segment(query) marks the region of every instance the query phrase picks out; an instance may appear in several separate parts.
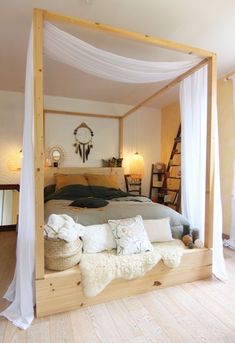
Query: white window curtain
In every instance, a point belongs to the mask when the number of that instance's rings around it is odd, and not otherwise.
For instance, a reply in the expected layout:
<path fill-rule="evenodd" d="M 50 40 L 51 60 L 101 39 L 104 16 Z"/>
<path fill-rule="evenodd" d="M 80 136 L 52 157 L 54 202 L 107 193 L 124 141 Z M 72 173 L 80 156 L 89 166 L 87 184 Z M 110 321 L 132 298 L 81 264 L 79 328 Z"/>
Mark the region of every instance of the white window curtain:
<path fill-rule="evenodd" d="M 235 250 L 235 161 L 234 159 L 233 175 L 233 179 L 232 198 L 231 200 L 232 204 L 231 203 L 232 210 L 232 219 L 231 223 L 230 236 L 228 240 L 224 240 L 224 245 L 234 250 Z M 235 76 L 232 77 L 233 89 L 233 96 L 234 112 L 234 116 L 235 114 Z"/>
<path fill-rule="evenodd" d="M 34 180 L 34 135 L 33 108 L 34 104 L 33 73 L 33 36 L 31 32 L 28 51 L 26 73 L 25 104 L 24 130 L 23 139 L 23 160 L 21 174 L 20 206 L 17 248 L 17 259 L 15 275 L 5 297 L 13 303 L 4 311 L 0 314 L 7 318 L 20 328 L 25 329 L 29 326 L 33 319 L 34 293 L 34 273 L 35 241 L 35 214 L 34 191 L 35 187 Z M 54 59 L 90 73 L 94 75 L 116 81 L 135 83 L 155 82 L 174 78 L 191 68 L 201 60 L 196 58 L 196 59 L 184 62 L 151 62 L 132 59 L 116 55 L 96 48 L 60 30 L 51 24 L 45 22 L 44 41 L 44 53 Z M 193 225 L 199 226 L 199 222 L 193 222 Z M 198 206 L 195 203 L 189 206 Z M 186 163 L 191 164 L 191 160 Z M 188 210 L 190 213 L 195 211 Z"/>
<path fill-rule="evenodd" d="M 189 220 L 193 227 L 199 229 L 200 234 L 200 238 L 204 243 L 205 207 L 206 157 L 207 117 L 207 67 L 204 67 L 192 75 L 182 81 L 180 87 L 180 102 L 181 114 L 182 136 L 182 212 Z M 214 230 L 213 235 L 213 272 L 215 276 L 222 280 L 226 280 L 227 276 L 225 268 L 223 256 L 222 233 L 222 211 L 220 191 L 219 164 L 218 133 L 217 116 L 214 120 L 213 130 L 215 149 L 214 189 L 214 219 L 213 226 Z"/>

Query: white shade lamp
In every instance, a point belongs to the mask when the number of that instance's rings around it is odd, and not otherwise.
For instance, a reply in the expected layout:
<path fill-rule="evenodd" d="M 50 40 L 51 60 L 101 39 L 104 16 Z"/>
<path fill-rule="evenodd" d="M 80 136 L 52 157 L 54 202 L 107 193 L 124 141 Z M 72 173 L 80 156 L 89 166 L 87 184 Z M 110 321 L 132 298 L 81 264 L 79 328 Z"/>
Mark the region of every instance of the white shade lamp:
<path fill-rule="evenodd" d="M 144 174 L 144 161 L 143 156 L 136 152 L 132 157 L 130 163 L 130 171 L 129 169 L 130 174 L 133 179 L 141 179 Z"/>

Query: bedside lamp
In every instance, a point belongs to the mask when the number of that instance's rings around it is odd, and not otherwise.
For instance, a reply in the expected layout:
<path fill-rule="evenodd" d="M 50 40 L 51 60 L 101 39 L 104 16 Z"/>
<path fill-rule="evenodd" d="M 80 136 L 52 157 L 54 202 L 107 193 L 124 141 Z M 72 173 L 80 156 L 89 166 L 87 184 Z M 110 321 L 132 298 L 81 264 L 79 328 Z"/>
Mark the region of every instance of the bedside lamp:
<path fill-rule="evenodd" d="M 141 179 L 144 174 L 144 161 L 143 156 L 137 152 L 132 156 L 130 164 L 130 174 L 133 179 Z"/>

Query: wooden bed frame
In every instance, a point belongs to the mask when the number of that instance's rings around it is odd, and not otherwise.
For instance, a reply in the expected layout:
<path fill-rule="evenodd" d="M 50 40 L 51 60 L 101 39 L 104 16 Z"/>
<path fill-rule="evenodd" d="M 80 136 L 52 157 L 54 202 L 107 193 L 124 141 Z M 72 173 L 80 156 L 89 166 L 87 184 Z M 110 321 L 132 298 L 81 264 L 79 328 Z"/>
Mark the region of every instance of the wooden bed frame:
<path fill-rule="evenodd" d="M 34 9 L 33 19 L 34 35 L 34 94 L 35 98 L 34 109 L 35 165 L 35 188 L 36 258 L 35 264 L 36 272 L 36 316 L 42 316 L 65 311 L 125 296 L 146 292 L 154 289 L 197 280 L 209 277 L 212 273 L 211 262 L 211 254 L 213 230 L 213 177 L 214 173 L 213 130 L 216 110 L 217 77 L 216 54 L 208 51 L 147 35 L 127 31 L 102 24 L 53 13 L 40 9 Z M 192 55 L 200 56 L 203 60 L 199 64 L 180 76 L 121 116 L 116 118 L 119 122 L 119 152 L 122 157 L 123 145 L 123 127 L 126 117 L 154 97 L 160 96 L 192 73 L 208 64 L 208 105 L 207 128 L 207 154 L 206 177 L 206 206 L 205 229 L 205 249 L 186 250 L 179 268 L 169 269 L 161 262 L 142 278 L 133 280 L 115 280 L 102 292 L 96 297 L 89 299 L 84 297 L 81 286 L 81 275 L 79 266 L 60 272 L 46 272 L 44 266 L 44 239 L 43 235 L 44 217 L 44 200 L 43 196 L 44 182 L 44 114 L 49 111 L 43 108 L 43 26 L 44 20 L 71 24 L 94 30 L 100 30 L 112 35 L 121 37 Z M 104 115 L 86 114 L 90 116 L 102 117 Z M 81 113 L 69 112 L 64 113 L 81 115 Z M 55 113 L 62 113 L 56 110 Z"/>

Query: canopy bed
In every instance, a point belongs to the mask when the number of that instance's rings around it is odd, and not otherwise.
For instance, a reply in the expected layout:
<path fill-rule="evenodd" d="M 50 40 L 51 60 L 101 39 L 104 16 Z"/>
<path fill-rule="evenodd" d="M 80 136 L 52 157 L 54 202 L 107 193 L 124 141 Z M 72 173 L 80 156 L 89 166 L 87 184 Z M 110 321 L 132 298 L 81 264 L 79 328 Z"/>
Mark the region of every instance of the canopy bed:
<path fill-rule="evenodd" d="M 212 272 L 212 246 L 216 252 L 213 257 L 213 271 L 219 277 L 223 278 L 223 261 L 222 257 L 220 192 L 218 175 L 216 92 L 217 75 L 216 70 L 216 54 L 211 52 L 146 35 L 126 31 L 101 24 L 52 13 L 45 10 L 34 9 L 33 26 L 28 52 L 26 83 L 24 138 L 23 150 L 28 162 L 23 161 L 21 180 L 21 199 L 17 261 L 15 277 L 5 296 L 13 303 L 2 314 L 21 328 L 27 328 L 33 319 L 34 287 L 35 283 L 35 298 L 37 316 L 47 315 L 109 300 L 115 298 L 139 293 L 184 282 L 188 282 L 208 277 Z M 199 185 L 203 192 L 196 200 L 201 206 L 198 215 L 190 213 L 191 205 L 186 206 L 186 211 L 190 218 L 200 217 L 198 224 L 202 229 L 205 249 L 185 250 L 180 267 L 171 270 L 161 262 L 141 278 L 130 280 L 121 279 L 114 281 L 98 296 L 88 299 L 82 294 L 81 273 L 79 266 L 60 272 L 45 271 L 44 260 L 44 206 L 43 189 L 52 175 L 44 172 L 44 128 L 43 87 L 43 51 L 50 57 L 101 77 L 117 81 L 133 83 L 148 83 L 172 79 L 167 85 L 116 119 L 119 120 L 119 136 L 120 158 L 123 151 L 123 129 L 125 118 L 153 98 L 159 96 L 181 81 L 181 101 L 183 110 L 187 105 L 187 96 L 184 89 L 200 89 L 204 98 L 208 96 L 208 100 L 203 103 L 203 110 L 208 114 L 199 120 L 202 125 L 198 133 L 204 137 L 200 142 L 205 143 L 207 147 L 204 154 L 204 166 Z M 58 29 L 49 22 L 69 23 L 94 30 L 100 30 L 112 35 L 196 56 L 193 60 L 173 63 L 140 61 L 126 58 L 97 49 Z M 183 186 L 184 201 L 198 192 L 198 188 L 189 190 L 187 176 L 193 170 L 188 170 L 188 165 L 185 161 L 185 170 L 186 182 Z M 184 118 L 196 116 L 192 108 L 189 114 L 183 113 L 182 131 L 184 135 L 188 121 Z M 96 53 L 103 55 L 97 65 L 93 64 L 97 57 Z M 115 169 L 105 168 L 105 173 L 115 173 Z M 23 271 L 29 277 L 23 281 L 20 277 Z M 70 172 L 83 173 L 85 170 L 75 169 Z M 68 49 L 69 54 L 63 54 L 63 49 Z M 34 258 L 35 260 L 35 277 L 34 274 Z M 199 105 L 196 109 L 200 112 Z"/>

